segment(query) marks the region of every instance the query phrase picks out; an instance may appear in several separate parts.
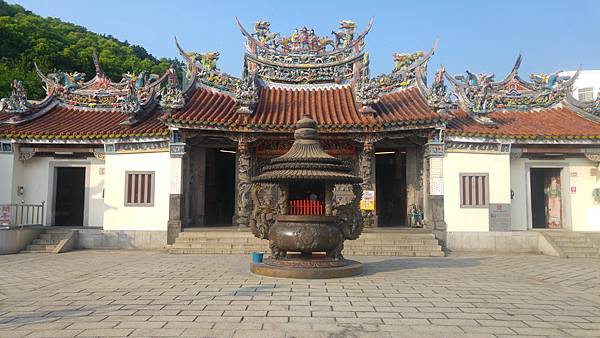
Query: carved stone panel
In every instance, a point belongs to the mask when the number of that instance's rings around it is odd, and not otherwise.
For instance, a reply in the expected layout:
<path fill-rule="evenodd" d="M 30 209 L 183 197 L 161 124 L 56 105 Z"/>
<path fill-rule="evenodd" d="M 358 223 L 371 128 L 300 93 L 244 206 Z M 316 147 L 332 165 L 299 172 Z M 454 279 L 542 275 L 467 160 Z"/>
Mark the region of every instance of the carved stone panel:
<path fill-rule="evenodd" d="M 495 204 L 489 203 L 489 231 L 511 231 L 511 223 L 510 204 Z"/>

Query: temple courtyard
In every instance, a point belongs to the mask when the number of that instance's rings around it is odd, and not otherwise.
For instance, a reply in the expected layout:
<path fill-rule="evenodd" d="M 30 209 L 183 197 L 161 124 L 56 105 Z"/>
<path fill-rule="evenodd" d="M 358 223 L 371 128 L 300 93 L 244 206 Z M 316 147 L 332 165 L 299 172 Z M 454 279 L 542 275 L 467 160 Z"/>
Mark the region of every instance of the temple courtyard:
<path fill-rule="evenodd" d="M 460 337 L 547 336 L 600 336 L 600 261 L 595 259 L 565 259 L 534 255 L 516 255 L 512 256 L 452 254 L 445 258 L 349 257 L 365 263 L 365 272 L 361 276 L 331 280 L 290 280 L 256 276 L 249 272 L 250 257 L 246 255 L 175 255 L 157 251 L 105 251 L 83 250 L 60 254 L 20 254 L 3 256 L 0 260 L 0 337 L 144 336 L 235 337 Z"/>

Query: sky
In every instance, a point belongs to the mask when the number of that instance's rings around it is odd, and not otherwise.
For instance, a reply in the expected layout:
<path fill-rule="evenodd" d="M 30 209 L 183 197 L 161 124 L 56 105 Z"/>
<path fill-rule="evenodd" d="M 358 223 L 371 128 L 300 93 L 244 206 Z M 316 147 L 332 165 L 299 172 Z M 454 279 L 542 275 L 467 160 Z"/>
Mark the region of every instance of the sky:
<path fill-rule="evenodd" d="M 525 78 L 532 73 L 573 70 L 580 66 L 584 69 L 600 69 L 600 1 L 592 0 L 566 1 L 542 0 L 466 1 L 402 1 L 348 0 L 340 1 L 314 0 L 292 1 L 241 0 L 231 1 L 169 1 L 147 0 L 143 1 L 109 0 L 93 1 L 71 0 L 8 0 L 45 17 L 54 17 L 83 26 L 96 33 L 111 35 L 118 39 L 142 46 L 156 57 L 180 58 L 174 43 L 175 35 L 185 50 L 193 50 L 198 52 L 218 51 L 222 54 L 217 65 L 221 70 L 236 76 L 241 75 L 244 49 L 244 40 L 235 22 L 236 16 L 250 32 L 257 20 L 271 21 L 271 30 L 289 36 L 295 28 L 306 26 L 314 29 L 317 35 L 324 36 L 337 29 L 339 20 L 348 19 L 355 21 L 360 33 L 374 17 L 374 25 L 366 39 L 366 49 L 369 53 L 372 75 L 390 72 L 393 68 L 392 54 L 396 52 L 411 52 L 430 49 L 435 39 L 439 39 L 439 49 L 430 62 L 430 73 L 442 63 L 450 74 L 463 73 L 466 69 L 478 73 L 494 73 L 499 81 L 510 71 L 519 52 L 524 55 L 520 75 Z"/>

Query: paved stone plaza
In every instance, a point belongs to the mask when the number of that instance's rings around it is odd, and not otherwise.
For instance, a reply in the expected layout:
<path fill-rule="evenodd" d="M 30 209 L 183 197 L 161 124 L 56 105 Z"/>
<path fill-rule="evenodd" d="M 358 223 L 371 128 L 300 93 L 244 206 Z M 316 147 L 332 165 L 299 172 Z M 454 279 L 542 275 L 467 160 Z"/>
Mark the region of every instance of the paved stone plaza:
<path fill-rule="evenodd" d="M 484 337 L 525 336 L 600 336 L 600 260 L 580 260 L 531 255 L 509 256 L 477 255 L 453 255 L 443 258 L 353 257 L 365 263 L 365 275 L 339 280 L 289 280 L 255 276 L 249 273 L 248 256 L 172 255 L 162 252 L 120 251 L 77 251 L 63 254 L 22 254 L 0 256 L 0 337 L 135 336 L 248 337 L 448 337 L 461 336 Z"/>

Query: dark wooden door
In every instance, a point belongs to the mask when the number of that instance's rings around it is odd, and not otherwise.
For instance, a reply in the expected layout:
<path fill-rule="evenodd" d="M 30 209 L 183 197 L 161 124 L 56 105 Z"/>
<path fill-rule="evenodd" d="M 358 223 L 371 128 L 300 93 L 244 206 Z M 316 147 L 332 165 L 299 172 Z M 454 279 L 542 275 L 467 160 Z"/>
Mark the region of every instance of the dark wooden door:
<path fill-rule="evenodd" d="M 58 167 L 57 172 L 54 218 L 55 220 L 54 225 L 59 226 L 83 226 L 84 206 L 85 184 L 85 168 L 75 167 Z"/>

